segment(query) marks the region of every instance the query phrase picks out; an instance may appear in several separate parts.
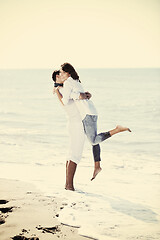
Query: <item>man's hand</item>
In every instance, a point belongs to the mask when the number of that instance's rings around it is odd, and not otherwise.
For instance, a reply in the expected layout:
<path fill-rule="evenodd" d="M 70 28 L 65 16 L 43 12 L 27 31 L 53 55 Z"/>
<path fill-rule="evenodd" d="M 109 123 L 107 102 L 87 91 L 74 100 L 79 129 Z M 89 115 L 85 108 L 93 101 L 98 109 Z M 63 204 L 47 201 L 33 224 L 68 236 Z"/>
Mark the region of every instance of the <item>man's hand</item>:
<path fill-rule="evenodd" d="M 85 92 L 87 99 L 90 99 L 92 97 L 91 93 L 87 92 Z"/>
<path fill-rule="evenodd" d="M 57 90 L 58 90 L 63 87 L 59 86 L 57 87 L 53 87 L 53 94 L 55 94 Z"/>
<path fill-rule="evenodd" d="M 88 92 L 84 92 L 86 93 L 80 93 L 79 99 L 81 100 L 88 99 L 89 99 L 93 96 Z"/>

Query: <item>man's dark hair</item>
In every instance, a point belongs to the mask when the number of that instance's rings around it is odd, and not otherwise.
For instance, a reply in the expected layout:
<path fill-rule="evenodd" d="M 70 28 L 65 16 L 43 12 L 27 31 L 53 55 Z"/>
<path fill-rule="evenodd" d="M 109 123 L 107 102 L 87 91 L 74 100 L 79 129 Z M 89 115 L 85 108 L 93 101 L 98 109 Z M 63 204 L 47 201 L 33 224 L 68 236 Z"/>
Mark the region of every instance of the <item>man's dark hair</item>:
<path fill-rule="evenodd" d="M 60 71 L 59 70 L 55 70 L 52 74 L 52 78 L 55 83 L 56 81 L 56 76 L 60 74 Z"/>

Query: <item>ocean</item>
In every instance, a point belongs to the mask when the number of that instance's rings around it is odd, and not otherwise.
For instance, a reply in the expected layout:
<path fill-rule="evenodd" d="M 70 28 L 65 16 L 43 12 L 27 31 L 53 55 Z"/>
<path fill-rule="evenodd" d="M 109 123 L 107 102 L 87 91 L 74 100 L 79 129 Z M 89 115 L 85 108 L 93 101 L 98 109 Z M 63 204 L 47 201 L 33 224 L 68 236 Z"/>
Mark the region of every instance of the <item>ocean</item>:
<path fill-rule="evenodd" d="M 101 143 L 101 162 L 102 170 L 94 181 L 90 182 L 93 172 L 93 158 L 90 144 L 86 138 L 82 159 L 77 169 L 74 180 L 76 191 L 74 192 L 64 190 L 65 176 L 65 164 L 68 146 L 67 119 L 63 107 L 53 93 L 52 69 L 24 69 L 19 70 L 0 70 L 0 178 L 14 179 L 32 182 L 49 197 L 56 196 L 62 198 L 65 204 L 64 209 L 59 212 L 59 221 L 79 228 L 79 233 L 100 240 L 108 240 L 112 239 L 123 240 L 139 239 L 144 240 L 160 238 L 160 124 L 160 69 L 78 69 L 79 76 L 85 90 L 92 93 L 92 99 L 98 112 L 98 132 L 111 130 L 117 125 L 123 125 L 128 127 L 133 131 L 118 134 Z"/>

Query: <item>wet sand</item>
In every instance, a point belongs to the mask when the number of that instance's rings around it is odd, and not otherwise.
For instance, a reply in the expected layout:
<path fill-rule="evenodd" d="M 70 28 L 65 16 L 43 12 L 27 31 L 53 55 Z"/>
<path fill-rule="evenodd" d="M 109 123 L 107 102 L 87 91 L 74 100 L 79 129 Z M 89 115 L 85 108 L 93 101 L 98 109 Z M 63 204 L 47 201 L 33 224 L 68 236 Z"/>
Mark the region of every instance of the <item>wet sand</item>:
<path fill-rule="evenodd" d="M 58 239 L 79 240 L 86 240 L 90 238 L 78 235 L 76 228 L 61 224 L 58 220 L 59 212 L 64 207 L 65 203 L 62 203 L 62 200 L 54 197 L 46 197 L 38 190 L 32 185 L 28 183 L 19 181 L 11 180 L 0 179 L 0 240 L 7 240 L 11 239 L 16 240 L 54 240 Z"/>

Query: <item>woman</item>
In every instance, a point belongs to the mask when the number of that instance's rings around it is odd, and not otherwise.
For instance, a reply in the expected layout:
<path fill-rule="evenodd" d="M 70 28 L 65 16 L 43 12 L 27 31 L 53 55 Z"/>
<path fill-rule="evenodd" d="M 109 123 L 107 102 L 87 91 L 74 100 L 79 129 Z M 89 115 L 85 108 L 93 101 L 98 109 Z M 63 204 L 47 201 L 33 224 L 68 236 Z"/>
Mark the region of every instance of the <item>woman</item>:
<path fill-rule="evenodd" d="M 98 117 L 97 112 L 91 100 L 87 99 L 84 92 L 82 85 L 79 79 L 79 77 L 77 73 L 72 65 L 68 63 L 64 63 L 61 67 L 60 72 L 61 77 L 64 82 L 63 89 L 63 94 L 61 95 L 61 99 L 64 105 L 68 104 L 68 102 L 72 99 L 74 100 L 77 107 L 81 116 L 81 117 L 83 124 L 85 133 L 87 136 L 93 147 L 93 151 L 94 161 L 95 163 L 93 176 L 91 180 L 93 180 L 96 176 L 101 170 L 100 163 L 101 160 L 100 155 L 100 147 L 99 143 L 118 133 L 125 131 L 127 131 L 131 132 L 130 128 L 123 127 L 119 125 L 114 129 L 109 131 L 98 134 L 97 133 L 97 119 Z"/>
<path fill-rule="evenodd" d="M 67 104 L 64 105 L 62 101 L 61 100 L 63 92 L 63 88 L 59 86 L 62 82 L 60 74 L 59 76 L 60 71 L 54 71 L 52 75 L 53 80 L 56 84 L 54 88 L 54 93 L 56 93 L 59 99 L 63 105 L 68 117 L 68 121 L 69 139 L 70 139 L 69 144 L 69 151 L 66 163 L 66 180 L 65 189 L 74 191 L 74 187 L 73 180 L 77 165 L 79 162 L 81 158 L 83 150 L 84 142 L 85 138 L 84 131 L 80 114 L 73 99 L 70 99 Z M 86 93 L 85 97 L 90 97 L 89 93 Z"/>

